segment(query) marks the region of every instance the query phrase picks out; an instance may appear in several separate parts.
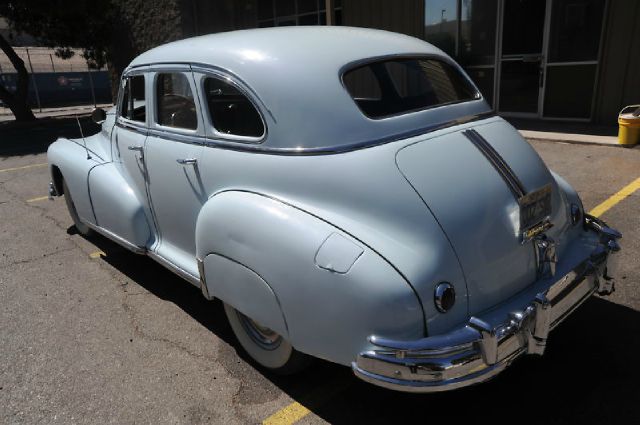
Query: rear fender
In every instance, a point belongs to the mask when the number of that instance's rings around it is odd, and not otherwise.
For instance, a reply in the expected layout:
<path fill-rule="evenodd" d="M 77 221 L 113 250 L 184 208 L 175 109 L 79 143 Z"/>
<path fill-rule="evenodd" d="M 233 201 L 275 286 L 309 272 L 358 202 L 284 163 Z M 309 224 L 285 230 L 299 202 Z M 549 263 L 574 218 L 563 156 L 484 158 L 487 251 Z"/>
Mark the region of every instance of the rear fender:
<path fill-rule="evenodd" d="M 203 277 L 205 295 L 218 297 L 248 316 L 284 335 L 297 350 L 348 366 L 361 350 L 369 349 L 368 335 L 393 335 L 401 340 L 424 337 L 424 318 L 420 304 L 411 287 L 389 263 L 368 247 L 336 227 L 287 203 L 255 193 L 235 191 L 218 193 L 208 200 L 201 211 L 196 225 L 196 247 Z"/>

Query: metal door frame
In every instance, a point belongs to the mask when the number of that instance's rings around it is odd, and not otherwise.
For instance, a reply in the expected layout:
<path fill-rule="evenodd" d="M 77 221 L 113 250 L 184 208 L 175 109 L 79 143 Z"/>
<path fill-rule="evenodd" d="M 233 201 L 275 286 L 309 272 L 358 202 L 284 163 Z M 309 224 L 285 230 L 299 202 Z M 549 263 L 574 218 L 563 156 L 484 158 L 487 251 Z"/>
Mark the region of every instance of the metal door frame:
<path fill-rule="evenodd" d="M 540 66 L 543 73 L 542 78 L 542 85 L 538 87 L 537 112 L 516 112 L 500 111 L 500 90 L 502 61 L 516 60 L 525 55 L 511 55 L 513 59 L 509 57 L 503 59 L 502 50 L 504 19 L 505 18 L 504 11 L 506 0 L 499 0 L 498 5 L 498 25 L 496 41 L 496 55 L 494 88 L 495 110 L 501 115 L 510 117 L 523 118 L 542 118 L 544 101 L 544 95 L 546 87 L 546 65 L 548 49 L 548 44 L 550 28 L 550 23 L 552 0 L 546 0 L 543 27 L 543 36 L 540 55 L 541 55 Z"/>
<path fill-rule="evenodd" d="M 596 104 L 595 100 L 599 84 L 599 77 L 603 48 L 605 29 L 609 8 L 609 0 L 604 0 L 604 4 L 601 29 L 600 33 L 597 56 L 595 60 L 583 61 L 572 61 L 548 63 L 545 56 L 544 81 L 544 89 L 546 93 L 546 77 L 548 74 L 548 68 L 556 66 L 589 65 L 596 65 L 595 76 L 593 84 L 593 91 L 591 101 L 590 113 L 588 118 L 575 118 L 549 117 L 544 115 L 544 104 L 540 104 L 540 118 L 545 120 L 554 121 L 590 122 L 593 120 Z M 550 34 L 550 13 L 549 15 L 547 32 Z M 552 6 L 552 0 L 548 0 L 548 7 Z M 548 39 L 546 47 L 548 52 Z M 543 99 L 544 101 L 544 92 Z"/>
<path fill-rule="evenodd" d="M 539 88 L 538 105 L 537 112 L 533 113 L 509 112 L 500 111 L 500 91 L 502 56 L 502 49 L 504 18 L 504 8 L 506 0 L 498 0 L 498 15 L 497 19 L 498 25 L 496 37 L 496 50 L 494 69 L 494 109 L 501 115 L 510 117 L 531 118 L 542 119 L 552 121 L 561 121 L 590 122 L 593 118 L 595 107 L 595 99 L 597 92 L 599 81 L 599 76 L 603 47 L 604 36 L 606 23 L 606 18 L 608 14 L 609 1 L 605 0 L 597 57 L 596 60 L 584 61 L 548 62 L 548 54 L 550 38 L 550 34 L 551 18 L 554 0 L 546 0 L 541 57 L 540 65 L 543 73 L 542 78 L 542 84 Z M 560 66 L 570 66 L 573 65 L 596 65 L 596 70 L 595 74 L 590 114 L 588 118 L 579 118 L 549 117 L 544 115 L 544 104 L 547 85 L 547 77 L 549 67 Z"/>

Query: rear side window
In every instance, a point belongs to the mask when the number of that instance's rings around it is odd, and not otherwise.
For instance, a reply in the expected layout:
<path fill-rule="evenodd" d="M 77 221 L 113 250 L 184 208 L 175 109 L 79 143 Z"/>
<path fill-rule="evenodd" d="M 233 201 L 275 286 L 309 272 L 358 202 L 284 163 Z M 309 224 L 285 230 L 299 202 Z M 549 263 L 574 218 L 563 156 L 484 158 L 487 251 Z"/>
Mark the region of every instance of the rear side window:
<path fill-rule="evenodd" d="M 125 118 L 135 121 L 146 122 L 145 91 L 144 76 L 140 75 L 131 77 L 128 77 L 123 80 L 123 94 L 120 107 L 120 115 Z"/>
<path fill-rule="evenodd" d="M 178 128 L 194 130 L 197 128 L 197 113 L 194 99 L 188 79 L 183 73 L 162 73 L 157 75 L 156 86 L 157 112 L 157 121 L 160 125 Z"/>
<path fill-rule="evenodd" d="M 447 63 L 436 59 L 416 58 L 412 59 L 398 59 L 375 62 L 358 67 L 348 71 L 344 75 L 343 80 L 345 87 L 364 114 L 371 118 L 380 118 L 443 105 L 477 99 L 479 95 L 476 90 L 459 71 Z"/>
<path fill-rule="evenodd" d="M 218 132 L 231 135 L 251 137 L 261 137 L 264 133 L 264 126 L 260 115 L 250 100 L 234 86 L 217 78 L 207 77 L 204 82 L 204 88 L 212 125 Z"/>

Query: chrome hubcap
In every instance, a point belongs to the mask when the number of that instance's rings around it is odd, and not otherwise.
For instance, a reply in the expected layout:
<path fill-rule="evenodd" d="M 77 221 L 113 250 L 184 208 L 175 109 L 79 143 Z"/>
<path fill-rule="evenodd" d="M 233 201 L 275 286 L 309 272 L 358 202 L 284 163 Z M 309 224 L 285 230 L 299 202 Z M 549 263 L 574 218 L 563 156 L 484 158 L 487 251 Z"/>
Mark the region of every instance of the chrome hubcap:
<path fill-rule="evenodd" d="M 239 312 L 237 312 L 239 318 L 246 332 L 255 343 L 267 350 L 274 350 L 280 345 L 282 338 L 278 333 L 267 327 L 262 325 Z"/>

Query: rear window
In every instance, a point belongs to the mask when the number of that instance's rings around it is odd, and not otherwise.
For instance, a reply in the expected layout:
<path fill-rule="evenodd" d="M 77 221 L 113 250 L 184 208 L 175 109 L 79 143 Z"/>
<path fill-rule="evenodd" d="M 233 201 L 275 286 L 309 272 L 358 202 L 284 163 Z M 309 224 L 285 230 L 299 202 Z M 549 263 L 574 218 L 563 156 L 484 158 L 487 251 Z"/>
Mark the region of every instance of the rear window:
<path fill-rule="evenodd" d="M 436 59 L 415 58 L 379 61 L 367 64 L 348 71 L 344 74 L 343 80 L 345 87 L 364 114 L 371 118 L 380 118 L 443 105 L 467 101 L 479 98 L 479 93 L 457 69 L 447 63 Z"/>

